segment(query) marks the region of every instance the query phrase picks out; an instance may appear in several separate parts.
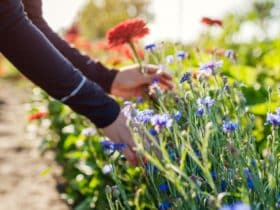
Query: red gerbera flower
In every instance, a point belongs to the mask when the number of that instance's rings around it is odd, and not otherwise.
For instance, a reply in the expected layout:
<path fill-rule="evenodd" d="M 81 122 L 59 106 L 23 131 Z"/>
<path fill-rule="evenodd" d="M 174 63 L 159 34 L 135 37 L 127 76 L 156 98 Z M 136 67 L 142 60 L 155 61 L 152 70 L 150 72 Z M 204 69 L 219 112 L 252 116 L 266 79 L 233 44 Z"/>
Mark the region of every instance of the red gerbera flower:
<path fill-rule="evenodd" d="M 28 119 L 29 121 L 33 121 L 36 120 L 41 119 L 47 116 L 49 114 L 46 112 L 39 112 L 29 115 Z"/>
<path fill-rule="evenodd" d="M 220 20 L 216 19 L 212 19 L 208 17 L 203 17 L 201 20 L 202 23 L 208 25 L 208 26 L 212 26 L 217 25 L 221 27 L 223 26 L 223 22 Z"/>
<path fill-rule="evenodd" d="M 136 18 L 137 19 L 131 19 L 120 23 L 108 31 L 107 35 L 106 36 L 110 46 L 114 46 L 121 45 L 127 43 L 129 43 L 136 39 L 139 39 L 143 37 L 149 33 L 149 29 L 148 29 L 144 20 Z"/>

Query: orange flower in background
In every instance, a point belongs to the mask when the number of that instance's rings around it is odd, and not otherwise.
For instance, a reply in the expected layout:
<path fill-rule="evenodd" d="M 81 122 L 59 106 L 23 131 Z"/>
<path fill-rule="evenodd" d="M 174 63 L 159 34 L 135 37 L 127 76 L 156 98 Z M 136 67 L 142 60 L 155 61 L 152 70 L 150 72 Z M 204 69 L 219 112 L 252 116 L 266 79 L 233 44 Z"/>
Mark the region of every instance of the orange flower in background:
<path fill-rule="evenodd" d="M 148 29 L 144 20 L 136 18 L 137 19 L 132 19 L 124 21 L 116 25 L 116 26 L 109 30 L 106 36 L 110 46 L 114 46 L 121 45 L 127 43 L 129 43 L 136 39 L 139 39 L 143 37 L 149 33 L 149 29 Z"/>
<path fill-rule="evenodd" d="M 203 17 L 201 20 L 202 23 L 209 26 L 213 26 L 216 25 L 221 27 L 223 26 L 223 22 L 220 20 L 216 19 L 212 19 L 208 17 Z"/>
<path fill-rule="evenodd" d="M 49 114 L 46 112 L 39 112 L 32 114 L 28 116 L 28 120 L 31 121 L 38 120 L 43 118 L 47 116 Z"/>

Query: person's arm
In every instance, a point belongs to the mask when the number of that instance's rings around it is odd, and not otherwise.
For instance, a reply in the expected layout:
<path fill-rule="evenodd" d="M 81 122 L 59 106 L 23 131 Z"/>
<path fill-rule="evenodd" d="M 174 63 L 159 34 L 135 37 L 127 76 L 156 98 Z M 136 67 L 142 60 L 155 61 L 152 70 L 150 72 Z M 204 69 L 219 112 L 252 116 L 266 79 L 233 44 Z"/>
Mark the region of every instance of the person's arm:
<path fill-rule="evenodd" d="M 28 78 L 55 98 L 60 100 L 71 107 L 75 111 L 86 116 L 97 126 L 102 128 L 110 125 L 117 119 L 120 109 L 118 105 L 114 100 L 107 96 L 103 90 L 95 83 L 89 80 L 67 60 L 31 22 L 26 17 L 20 0 L 0 0 L 0 51 Z"/>
<path fill-rule="evenodd" d="M 27 14 L 29 19 L 42 31 L 49 40 L 65 57 L 89 79 L 97 83 L 108 93 L 110 93 L 112 84 L 118 71 L 116 70 L 112 70 L 108 69 L 103 65 L 100 62 L 94 61 L 89 57 L 81 54 L 78 50 L 72 47 L 55 33 L 49 26 L 42 16 L 42 0 L 23 0 L 25 10 Z"/>

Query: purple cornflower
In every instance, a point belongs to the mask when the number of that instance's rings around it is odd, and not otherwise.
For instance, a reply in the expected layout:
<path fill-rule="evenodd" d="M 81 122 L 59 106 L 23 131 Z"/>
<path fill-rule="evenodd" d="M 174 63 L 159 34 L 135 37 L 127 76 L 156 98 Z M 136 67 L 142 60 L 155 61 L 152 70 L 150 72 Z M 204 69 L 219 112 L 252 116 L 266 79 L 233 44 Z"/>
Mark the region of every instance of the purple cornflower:
<path fill-rule="evenodd" d="M 167 183 L 163 183 L 159 185 L 159 191 L 163 192 L 164 193 L 170 192 L 169 191 L 169 187 Z"/>
<path fill-rule="evenodd" d="M 140 96 L 136 98 L 136 103 L 138 104 L 143 103 L 143 97 Z"/>
<path fill-rule="evenodd" d="M 163 127 L 167 127 L 168 128 L 172 126 L 173 121 L 168 114 L 158 114 L 154 115 L 151 119 L 151 122 L 153 126 L 157 126 L 161 128 Z"/>
<path fill-rule="evenodd" d="M 197 99 L 197 103 L 199 107 L 201 107 L 206 106 L 204 107 L 209 108 L 211 107 L 215 104 L 215 100 L 210 97 L 211 96 L 206 96 L 205 98 L 201 98 Z"/>
<path fill-rule="evenodd" d="M 236 203 L 234 204 L 228 205 L 224 205 L 219 209 L 222 210 L 251 210 L 251 208 L 248 204 L 240 203 Z"/>
<path fill-rule="evenodd" d="M 204 113 L 204 108 L 203 107 L 198 107 L 200 108 L 196 111 L 196 115 L 199 117 L 202 117 Z"/>
<path fill-rule="evenodd" d="M 236 61 L 236 54 L 234 50 L 230 49 L 229 49 L 225 51 L 224 56 L 228 58 L 232 61 Z"/>
<path fill-rule="evenodd" d="M 151 52 L 149 51 L 153 51 L 156 47 L 156 44 L 152 43 L 150 44 L 149 44 L 145 46 L 145 50 Z"/>
<path fill-rule="evenodd" d="M 111 154 L 112 153 L 115 151 L 117 151 L 121 152 L 127 145 L 123 143 L 112 143 L 114 142 L 107 140 L 103 140 L 105 141 L 100 142 L 101 146 L 105 153 Z"/>
<path fill-rule="evenodd" d="M 169 55 L 166 57 L 166 61 L 168 64 L 172 64 L 174 61 L 174 56 L 173 55 Z"/>
<path fill-rule="evenodd" d="M 176 55 L 179 60 L 181 60 L 185 59 L 187 55 L 186 52 L 182 51 L 179 51 Z"/>
<path fill-rule="evenodd" d="M 233 132 L 233 131 L 237 130 L 238 126 L 238 124 L 230 121 L 223 121 L 223 131 L 227 133 Z"/>
<path fill-rule="evenodd" d="M 268 125 L 266 124 L 271 124 L 276 127 L 280 125 L 280 118 L 279 109 L 277 109 L 277 114 L 268 113 L 267 115 L 266 122 L 265 124 Z"/>
<path fill-rule="evenodd" d="M 199 69 L 201 72 L 202 73 L 208 76 L 209 76 L 215 73 L 217 69 L 221 67 L 223 65 L 223 61 L 213 61 L 208 63 L 207 63 L 200 66 Z"/>
<path fill-rule="evenodd" d="M 191 82 L 191 78 L 192 74 L 191 72 L 188 72 L 184 73 L 185 74 L 181 77 L 180 82 L 181 84 L 185 82 L 186 81 Z"/>
<path fill-rule="evenodd" d="M 179 121 L 182 117 L 182 113 L 179 111 L 178 110 L 174 116 L 174 120 L 176 121 Z"/>
<path fill-rule="evenodd" d="M 172 204 L 168 201 L 166 201 L 164 202 L 158 206 L 158 210 L 167 210 L 172 207 Z"/>
<path fill-rule="evenodd" d="M 136 111 L 136 115 L 135 119 L 137 123 L 143 123 L 145 124 L 150 122 L 152 117 L 153 117 L 154 111 L 150 109 L 145 109 L 147 110 L 139 111 L 140 110 Z"/>

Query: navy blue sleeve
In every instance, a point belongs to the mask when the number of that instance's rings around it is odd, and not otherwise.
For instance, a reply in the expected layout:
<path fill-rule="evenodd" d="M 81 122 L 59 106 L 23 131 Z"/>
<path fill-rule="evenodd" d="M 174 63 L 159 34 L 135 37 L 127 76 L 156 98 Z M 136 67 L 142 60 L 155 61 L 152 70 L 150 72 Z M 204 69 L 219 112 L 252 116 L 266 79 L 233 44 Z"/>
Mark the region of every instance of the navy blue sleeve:
<path fill-rule="evenodd" d="M 86 55 L 82 55 L 78 50 L 72 47 L 66 42 L 62 39 L 49 27 L 47 23 L 44 19 L 42 13 L 42 0 L 23 0 L 24 8 L 26 12 L 28 17 L 41 31 L 58 50 L 77 68 L 88 78 L 93 81 L 100 85 L 107 93 L 110 93 L 112 83 L 118 71 L 116 70 L 110 70 L 103 66 L 100 62 L 94 61 Z"/>
<path fill-rule="evenodd" d="M 55 98 L 60 100 L 71 107 L 75 111 L 86 116 L 99 127 L 105 127 L 114 122 L 118 115 L 120 110 L 118 104 L 105 93 L 100 86 L 89 80 L 66 59 L 32 23 L 25 15 L 22 4 L 20 0 L 0 0 L 0 51 L 28 78 Z"/>

